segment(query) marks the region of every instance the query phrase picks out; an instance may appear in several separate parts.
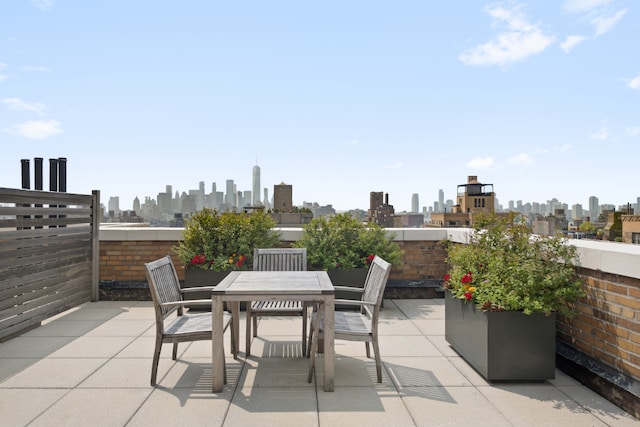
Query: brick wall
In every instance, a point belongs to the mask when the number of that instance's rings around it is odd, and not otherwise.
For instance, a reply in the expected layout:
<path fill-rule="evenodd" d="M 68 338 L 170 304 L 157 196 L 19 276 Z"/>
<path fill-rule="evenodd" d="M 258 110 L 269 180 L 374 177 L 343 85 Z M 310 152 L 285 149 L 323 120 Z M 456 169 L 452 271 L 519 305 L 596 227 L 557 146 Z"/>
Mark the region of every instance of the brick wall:
<path fill-rule="evenodd" d="M 582 353 L 638 380 L 640 379 L 640 280 L 634 278 L 581 268 L 580 274 L 584 278 L 586 297 L 576 305 L 576 316 L 572 318 L 558 318 L 558 339 L 576 349 Z"/>
<path fill-rule="evenodd" d="M 171 255 L 177 270 L 180 280 L 184 280 L 182 264 L 173 253 L 172 247 L 176 245 L 176 241 L 117 241 L 100 241 L 100 281 L 139 282 L 146 281 L 144 269 L 144 263 L 166 256 Z M 405 252 L 404 258 L 401 265 L 392 267 L 390 279 L 394 280 L 426 280 L 433 279 L 440 280 L 446 274 L 446 266 L 444 262 L 446 255 L 446 248 L 438 242 L 428 241 L 400 241 L 399 244 Z M 286 242 L 284 246 L 291 246 Z"/>
<path fill-rule="evenodd" d="M 158 259 L 167 255 L 171 255 L 180 279 L 183 280 L 183 271 L 181 262 L 175 256 L 172 251 L 172 247 L 176 245 L 176 241 L 100 241 L 100 252 L 99 265 L 100 271 L 99 278 L 100 282 L 107 281 L 134 282 L 146 282 L 146 278 L 144 268 L 144 263 Z"/>

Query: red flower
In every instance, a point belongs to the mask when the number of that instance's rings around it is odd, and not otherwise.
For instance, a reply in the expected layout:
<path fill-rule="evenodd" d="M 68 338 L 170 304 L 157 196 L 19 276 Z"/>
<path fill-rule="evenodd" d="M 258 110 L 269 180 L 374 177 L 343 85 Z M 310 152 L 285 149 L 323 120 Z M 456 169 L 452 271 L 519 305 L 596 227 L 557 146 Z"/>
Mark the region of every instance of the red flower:
<path fill-rule="evenodd" d="M 205 256 L 202 254 L 198 254 L 200 255 L 196 255 L 191 259 L 190 264 L 195 265 L 197 265 L 204 264 L 206 260 Z"/>
<path fill-rule="evenodd" d="M 444 281 L 449 282 L 451 278 L 451 275 L 449 274 L 445 274 L 444 279 Z"/>
<path fill-rule="evenodd" d="M 461 280 L 462 284 L 468 284 L 472 282 L 473 281 L 471 273 L 469 272 L 463 276 Z"/>
<path fill-rule="evenodd" d="M 472 300 L 473 297 L 471 292 L 465 292 L 464 295 L 465 299 L 469 301 Z"/>
<path fill-rule="evenodd" d="M 368 266 L 373 260 L 375 256 L 376 255 L 369 255 L 366 259 L 365 261 Z"/>

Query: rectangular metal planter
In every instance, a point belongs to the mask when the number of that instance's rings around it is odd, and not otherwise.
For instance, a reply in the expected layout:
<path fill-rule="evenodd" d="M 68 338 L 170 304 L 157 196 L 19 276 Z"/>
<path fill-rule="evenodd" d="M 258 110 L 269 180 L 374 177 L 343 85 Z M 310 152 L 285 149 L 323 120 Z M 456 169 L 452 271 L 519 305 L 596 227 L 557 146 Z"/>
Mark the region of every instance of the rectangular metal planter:
<path fill-rule="evenodd" d="M 230 271 L 219 271 L 196 269 L 185 269 L 185 278 L 183 288 L 207 286 L 216 286 L 228 275 Z M 211 299 L 212 295 L 211 292 L 194 292 L 185 294 L 184 298 L 185 300 L 206 299 Z M 205 311 L 210 311 L 212 307 L 196 306 L 186 306 L 189 308 Z"/>
<path fill-rule="evenodd" d="M 336 286 L 342 286 L 359 288 L 363 288 L 367 277 L 368 269 L 366 268 L 355 268 L 357 269 L 345 270 L 341 270 L 335 269 L 327 271 L 333 285 Z M 338 290 L 335 295 L 335 299 L 357 300 L 361 300 L 361 293 Z M 349 309 L 354 310 L 353 306 L 336 304 L 336 309 Z"/>
<path fill-rule="evenodd" d="M 515 382 L 526 381 L 542 381 L 555 378 L 555 351 L 556 313 L 547 316 L 537 313 L 526 315 L 521 312 L 486 312 L 476 309 L 475 305 L 454 297 L 449 292 L 445 292 L 445 337 L 448 343 L 479 373 L 488 381 L 511 381 Z"/>

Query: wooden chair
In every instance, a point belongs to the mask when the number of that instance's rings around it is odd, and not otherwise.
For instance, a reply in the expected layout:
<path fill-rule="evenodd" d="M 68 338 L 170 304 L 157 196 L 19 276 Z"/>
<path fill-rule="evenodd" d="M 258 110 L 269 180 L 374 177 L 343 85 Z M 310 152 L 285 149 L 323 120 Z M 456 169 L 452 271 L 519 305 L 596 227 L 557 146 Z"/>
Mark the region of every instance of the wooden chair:
<path fill-rule="evenodd" d="M 305 356 L 307 352 L 306 347 L 307 323 L 307 303 L 300 301 L 254 301 L 246 307 L 246 356 L 250 356 L 251 338 L 257 336 L 258 317 L 269 316 L 302 316 L 302 351 Z M 306 248 L 257 248 L 254 250 L 253 271 L 307 271 L 307 255 Z"/>
<path fill-rule="evenodd" d="M 348 290 L 362 292 L 361 301 L 345 300 L 335 300 L 342 304 L 360 306 L 360 312 L 342 311 L 336 311 L 334 317 L 335 339 L 365 342 L 367 357 L 371 357 L 369 343 L 373 345 L 378 383 L 382 383 L 381 366 L 381 361 L 378 342 L 378 324 L 379 312 L 386 285 L 391 269 L 391 264 L 376 255 L 370 266 L 366 281 L 363 289 L 344 289 L 340 286 L 335 286 L 336 290 Z M 309 354 L 310 360 L 308 382 L 311 382 L 315 365 L 315 358 L 318 347 L 318 340 L 323 338 L 323 307 L 320 306 L 319 311 L 312 313 L 309 341 Z"/>
<path fill-rule="evenodd" d="M 145 270 L 151 294 L 154 304 L 156 319 L 156 337 L 151 376 L 151 385 L 156 386 L 157 370 L 162 344 L 166 342 L 173 343 L 172 359 L 176 361 L 178 343 L 212 339 L 212 316 L 210 312 L 192 314 L 183 312 L 185 303 L 192 305 L 198 304 L 211 306 L 211 299 L 191 300 L 187 301 L 183 300 L 183 294 L 196 291 L 210 290 L 214 287 L 198 287 L 181 289 L 175 268 L 170 256 L 159 259 L 145 264 Z M 224 322 L 224 331 L 231 325 L 231 317 L 230 313 L 225 313 Z M 237 354 L 237 345 L 232 334 L 231 345 L 233 354 Z M 172 320 L 166 319 L 177 311 L 177 317 Z M 225 370 L 225 384 L 226 382 L 226 368 Z"/>

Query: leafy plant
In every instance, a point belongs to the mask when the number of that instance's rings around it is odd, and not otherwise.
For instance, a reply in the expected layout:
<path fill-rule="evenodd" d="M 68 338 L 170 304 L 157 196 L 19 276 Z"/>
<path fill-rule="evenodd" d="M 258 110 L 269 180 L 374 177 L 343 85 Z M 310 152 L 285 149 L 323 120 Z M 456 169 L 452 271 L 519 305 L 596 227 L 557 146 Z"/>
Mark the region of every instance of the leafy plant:
<path fill-rule="evenodd" d="M 568 316 L 572 315 L 570 305 L 583 296 L 582 283 L 576 273 L 576 264 L 578 260 L 576 249 L 560 236 L 544 237 L 532 235 L 526 224 L 513 213 L 506 215 L 492 213 L 481 216 L 476 222 L 468 244 L 457 244 L 447 240 L 449 272 L 445 277 L 445 286 L 455 296 L 475 304 L 480 309 L 486 311 L 522 311 L 526 314 L 537 312 L 549 314 L 553 310 Z"/>
<path fill-rule="evenodd" d="M 403 252 L 397 243 L 393 241 L 393 237 L 387 234 L 384 227 L 371 223 L 366 225 L 351 215 L 345 213 L 327 217 L 316 217 L 302 227 L 304 232 L 300 240 L 295 243 L 294 247 L 306 247 L 308 263 L 311 268 L 321 270 L 340 269 L 345 270 L 367 267 L 375 254 L 393 264 L 398 264 L 402 260 Z"/>
<path fill-rule="evenodd" d="M 232 269 L 243 269 L 252 265 L 253 252 L 254 248 L 269 248 L 279 245 L 279 235 L 273 229 L 275 222 L 268 214 L 260 211 L 249 213 L 239 213 L 229 212 L 219 213 L 215 210 L 204 209 L 193 214 L 186 222 L 182 241 L 172 249 L 187 268 L 196 268 L 208 270 L 222 271 Z"/>

